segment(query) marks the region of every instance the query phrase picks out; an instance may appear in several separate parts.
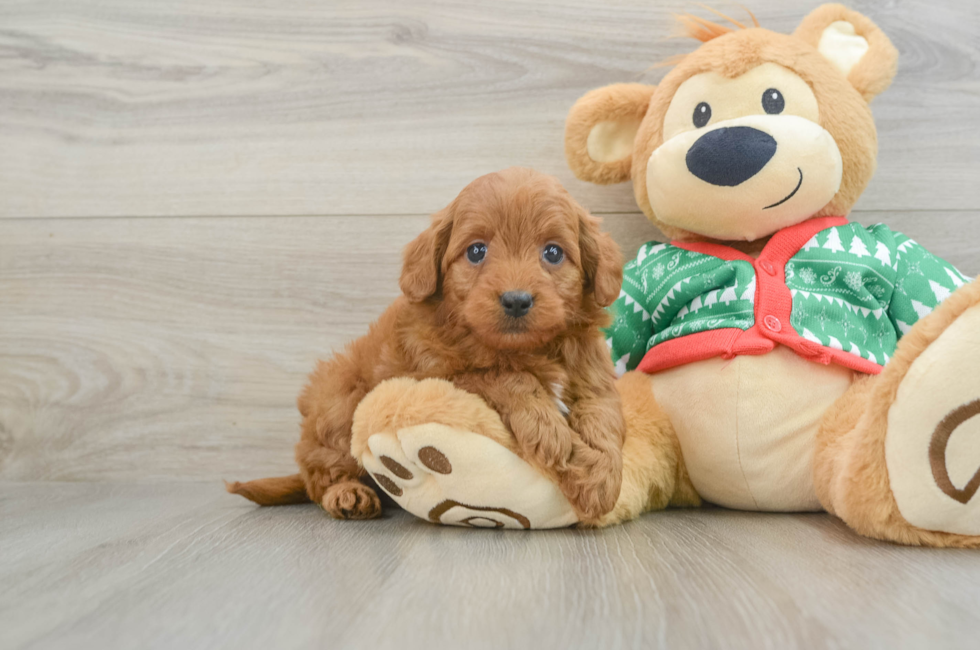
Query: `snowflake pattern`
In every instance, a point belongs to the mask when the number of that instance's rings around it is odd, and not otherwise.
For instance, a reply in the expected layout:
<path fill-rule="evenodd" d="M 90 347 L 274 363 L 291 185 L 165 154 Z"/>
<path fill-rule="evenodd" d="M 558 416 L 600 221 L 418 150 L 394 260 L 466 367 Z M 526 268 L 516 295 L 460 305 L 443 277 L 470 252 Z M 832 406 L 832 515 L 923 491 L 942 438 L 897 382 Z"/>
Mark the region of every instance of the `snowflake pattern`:
<path fill-rule="evenodd" d="M 650 276 L 655 280 L 660 280 L 663 276 L 665 272 L 665 266 L 661 263 L 657 263 L 650 271 Z"/>
<path fill-rule="evenodd" d="M 801 280 L 810 286 L 816 282 L 817 278 L 816 272 L 810 267 L 803 267 L 798 274 Z"/>
<path fill-rule="evenodd" d="M 791 326 L 798 331 L 802 331 L 803 324 L 808 315 L 805 309 L 795 309 L 791 312 L 790 321 Z"/>
<path fill-rule="evenodd" d="M 875 334 L 876 341 L 879 348 L 884 348 L 884 341 L 888 333 L 888 330 L 882 326 Z"/>
<path fill-rule="evenodd" d="M 844 282 L 850 289 L 856 293 L 860 292 L 864 285 L 861 273 L 854 271 L 848 271 L 845 275 Z"/>
<path fill-rule="evenodd" d="M 827 308 L 823 308 L 820 313 L 816 315 L 815 319 L 819 324 L 822 329 L 825 327 L 827 322 L 831 320 L 831 318 L 827 311 Z"/>

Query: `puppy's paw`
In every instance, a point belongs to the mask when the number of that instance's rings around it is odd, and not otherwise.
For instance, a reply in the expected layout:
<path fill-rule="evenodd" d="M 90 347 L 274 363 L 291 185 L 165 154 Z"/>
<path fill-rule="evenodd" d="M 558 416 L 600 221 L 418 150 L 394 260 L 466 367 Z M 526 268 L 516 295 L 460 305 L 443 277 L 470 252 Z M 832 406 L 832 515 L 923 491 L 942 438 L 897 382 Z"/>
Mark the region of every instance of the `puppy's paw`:
<path fill-rule="evenodd" d="M 569 467 L 561 476 L 561 487 L 562 491 L 575 508 L 584 525 L 594 525 L 615 507 L 621 490 L 622 480 L 622 466 L 618 459 L 582 445 L 583 448 L 576 450 Z"/>
<path fill-rule="evenodd" d="M 488 437 L 434 422 L 399 429 L 396 433 L 381 432 L 370 435 L 360 461 L 378 483 L 400 506 L 419 517 L 435 523 L 463 526 L 520 529 L 565 527 L 577 522 L 576 513 L 556 485 L 515 454 Z"/>
<path fill-rule="evenodd" d="M 573 453 L 575 438 L 575 434 L 564 422 L 556 423 L 544 418 L 512 417 L 508 423 L 522 457 L 545 471 L 562 473 L 565 469 Z"/>
<path fill-rule="evenodd" d="M 323 509 L 335 519 L 369 519 L 379 517 L 382 511 L 380 499 L 373 489 L 357 481 L 347 481 L 330 486 L 326 491 L 321 502 Z"/>

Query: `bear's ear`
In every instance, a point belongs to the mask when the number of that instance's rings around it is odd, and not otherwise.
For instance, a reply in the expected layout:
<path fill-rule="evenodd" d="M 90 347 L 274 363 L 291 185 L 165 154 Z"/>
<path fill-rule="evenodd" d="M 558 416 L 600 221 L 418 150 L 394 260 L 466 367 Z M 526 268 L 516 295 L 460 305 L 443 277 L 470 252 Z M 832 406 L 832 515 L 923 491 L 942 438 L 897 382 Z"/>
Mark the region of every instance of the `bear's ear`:
<path fill-rule="evenodd" d="M 839 4 L 827 4 L 819 7 L 806 17 L 795 31 L 795 35 L 814 47 L 837 68 L 841 71 L 852 85 L 868 102 L 888 87 L 895 75 L 897 67 L 898 52 L 884 33 L 868 18 Z"/>
<path fill-rule="evenodd" d="M 635 136 L 645 114 L 655 86 L 640 84 L 615 84 L 593 90 L 581 97 L 572 108 L 566 121 L 565 138 L 565 150 L 568 164 L 578 178 L 595 183 L 608 184 L 629 180 Z"/>

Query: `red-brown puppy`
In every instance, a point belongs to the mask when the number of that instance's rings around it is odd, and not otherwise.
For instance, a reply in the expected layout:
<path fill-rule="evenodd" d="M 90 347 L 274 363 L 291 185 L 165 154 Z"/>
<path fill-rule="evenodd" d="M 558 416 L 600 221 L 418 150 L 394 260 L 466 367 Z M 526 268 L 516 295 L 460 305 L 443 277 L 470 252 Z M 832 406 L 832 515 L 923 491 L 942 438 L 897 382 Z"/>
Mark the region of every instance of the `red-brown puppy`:
<path fill-rule="evenodd" d="M 379 516 L 382 507 L 375 491 L 359 480 L 365 473 L 350 454 L 352 417 L 359 402 L 379 383 L 392 377 L 444 378 L 481 397 L 497 411 L 514 436 L 523 459 L 558 477 L 561 489 L 586 524 L 613 508 L 620 490 L 624 425 L 610 357 L 599 328 L 606 323 L 605 308 L 619 296 L 622 258 L 611 236 L 599 232 L 599 221 L 574 201 L 554 178 L 528 169 L 512 168 L 476 179 L 447 207 L 433 216 L 430 227 L 406 247 L 400 285 L 404 295 L 395 301 L 370 328 L 367 335 L 351 343 L 345 351 L 319 363 L 297 403 L 303 418 L 301 439 L 296 448 L 299 475 L 229 485 L 229 490 L 264 505 L 313 500 L 335 518 L 362 519 Z M 566 417 L 558 407 L 559 398 L 569 410 Z"/>

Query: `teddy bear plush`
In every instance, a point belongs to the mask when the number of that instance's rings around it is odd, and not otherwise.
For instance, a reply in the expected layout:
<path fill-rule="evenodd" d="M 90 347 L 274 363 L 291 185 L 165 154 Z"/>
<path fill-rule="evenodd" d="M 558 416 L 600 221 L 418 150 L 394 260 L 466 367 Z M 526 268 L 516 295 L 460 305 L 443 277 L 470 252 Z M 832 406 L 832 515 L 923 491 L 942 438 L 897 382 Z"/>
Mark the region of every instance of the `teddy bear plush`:
<path fill-rule="evenodd" d="M 661 416 L 649 439 L 670 462 L 632 495 L 624 494 L 612 519 L 624 519 L 672 501 L 689 504 L 700 499 L 731 508 L 766 511 L 828 510 L 861 534 L 902 543 L 941 546 L 980 546 L 980 417 L 980 330 L 980 287 L 916 242 L 882 224 L 866 228 L 846 218 L 876 167 L 876 128 L 867 102 L 888 87 L 896 71 L 897 50 L 869 19 L 840 5 L 823 5 L 806 17 L 791 36 L 736 23 L 730 28 L 690 16 L 681 18 L 702 46 L 678 62 L 658 86 L 618 84 L 591 91 L 576 103 L 566 123 L 566 154 L 575 175 L 600 184 L 632 180 L 637 205 L 673 242 L 645 244 L 626 268 L 609 341 L 617 366 L 630 372 L 619 383 Z"/>
<path fill-rule="evenodd" d="M 790 36 L 732 21 L 732 28 L 687 15 L 681 20 L 702 45 L 678 61 L 659 85 L 615 84 L 586 93 L 572 108 L 566 124 L 566 158 L 578 178 L 598 183 L 632 182 L 637 205 L 672 242 L 649 242 L 627 266 L 608 335 L 627 424 L 622 493 L 604 525 L 625 521 L 647 511 L 706 502 L 743 510 L 790 512 L 827 510 L 862 535 L 912 545 L 980 547 L 980 352 L 980 286 L 911 239 L 882 225 L 866 228 L 846 218 L 876 169 L 877 144 L 869 100 L 887 88 L 896 72 L 897 50 L 867 17 L 839 5 L 821 5 Z M 529 528 L 573 525 L 576 517 L 552 483 L 517 458 L 491 412 L 455 388 L 402 380 L 378 387 L 359 407 L 354 426 L 354 453 L 369 471 L 384 471 L 376 459 L 394 449 L 412 466 L 415 485 L 399 485 L 396 500 L 412 513 L 440 523 Z M 437 446 L 453 469 L 447 475 L 427 470 L 417 456 L 423 446 Z M 464 412 L 487 420 L 479 427 L 454 414 Z"/>

